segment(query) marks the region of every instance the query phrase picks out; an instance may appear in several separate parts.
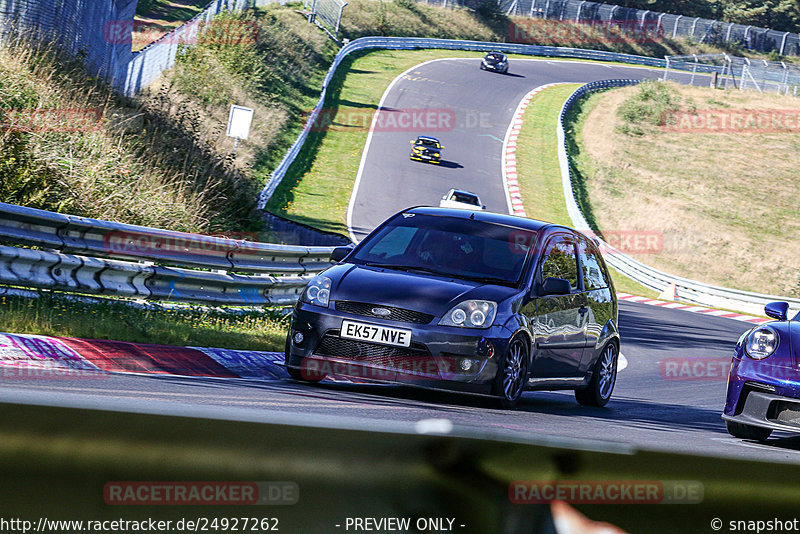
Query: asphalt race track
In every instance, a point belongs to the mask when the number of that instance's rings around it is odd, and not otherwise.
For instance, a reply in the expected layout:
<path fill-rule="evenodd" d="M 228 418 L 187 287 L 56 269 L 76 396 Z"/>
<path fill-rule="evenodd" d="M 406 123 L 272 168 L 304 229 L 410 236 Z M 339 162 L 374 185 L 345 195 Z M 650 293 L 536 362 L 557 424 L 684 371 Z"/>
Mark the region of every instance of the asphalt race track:
<path fill-rule="evenodd" d="M 579 407 L 571 392 L 526 392 L 517 411 L 498 410 L 488 399 L 387 385 L 332 383 L 310 386 L 285 379 L 259 380 L 122 375 L 22 378 L 0 381 L 0 401 L 143 412 L 193 414 L 241 420 L 278 421 L 312 425 L 322 424 L 363 429 L 413 430 L 420 420 L 449 420 L 457 431 L 525 440 L 566 439 L 615 448 L 636 447 L 686 453 L 800 463 L 800 438 L 776 432 L 765 445 L 730 438 L 720 417 L 726 389 L 724 365 L 729 360 L 735 341 L 750 325 L 734 320 L 622 301 L 620 318 L 623 351 L 629 366 L 620 372 L 613 398 L 606 408 Z M 439 132 L 381 131 L 370 137 L 351 212 L 354 235 L 361 236 L 387 216 L 410 205 L 435 204 L 450 187 L 466 188 L 479 194 L 489 210 L 508 212 L 501 176 L 501 146 L 513 112 L 522 96 L 537 86 L 557 82 L 580 82 L 616 78 L 656 78 L 659 71 L 638 68 L 563 61 L 512 60 L 509 76 L 479 71 L 477 58 L 430 62 L 412 69 L 396 81 L 386 95 L 381 113 L 408 108 L 452 110 L 457 122 L 451 130 Z M 437 167 L 408 160 L 409 140 L 421 132 L 439 136 L 445 146 L 443 164 Z M 450 423 L 440 422 L 438 429 Z"/>
<path fill-rule="evenodd" d="M 734 320 L 633 303 L 621 303 L 622 350 L 629 364 L 620 374 L 612 400 L 606 408 L 579 407 L 571 392 L 527 392 L 516 411 L 497 410 L 489 399 L 388 385 L 325 383 L 315 386 L 296 383 L 287 378 L 269 381 L 233 379 L 98 374 L 75 377 L 0 380 L 0 401 L 144 412 L 206 416 L 238 420 L 276 421 L 300 424 L 342 426 L 361 429 L 411 431 L 420 420 L 448 419 L 456 430 L 479 435 L 495 435 L 517 440 L 574 440 L 614 449 L 632 447 L 679 452 L 800 463 L 800 438 L 777 433 L 764 446 L 728 437 L 720 416 L 726 385 L 722 362 L 729 359 L 734 342 L 749 325 Z M 669 373 L 676 362 L 688 362 L 691 372 Z"/>
<path fill-rule="evenodd" d="M 662 72 L 652 69 L 558 60 L 510 60 L 509 73 L 504 75 L 480 70 L 478 58 L 434 60 L 414 67 L 397 78 L 385 94 L 379 110 L 378 124 L 385 125 L 374 130 L 367 142 L 367 149 L 362 159 L 354 195 L 348 211 L 348 225 L 352 238 L 358 241 L 389 216 L 413 205 L 438 205 L 440 198 L 451 188 L 465 189 L 477 193 L 489 211 L 509 213 L 502 178 L 502 145 L 513 114 L 520 100 L 530 91 L 538 86 L 560 82 L 583 83 L 601 80 L 658 78 Z M 441 166 L 409 160 L 410 140 L 421 134 L 438 137 L 444 146 Z M 394 128 L 391 115 L 397 115 L 409 110 L 428 110 L 440 118 L 431 120 L 432 128 L 419 130 L 404 127 Z M 689 82 L 690 75 L 672 77 Z M 522 199 L 529 207 L 536 199 Z M 706 83 L 703 77 L 697 76 L 696 83 Z"/>

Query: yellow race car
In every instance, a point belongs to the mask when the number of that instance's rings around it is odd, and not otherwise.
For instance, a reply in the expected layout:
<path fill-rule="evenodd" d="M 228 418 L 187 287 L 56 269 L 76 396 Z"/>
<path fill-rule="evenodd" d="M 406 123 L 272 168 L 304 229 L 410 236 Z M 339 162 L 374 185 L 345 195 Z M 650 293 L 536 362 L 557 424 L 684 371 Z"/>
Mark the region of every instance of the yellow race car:
<path fill-rule="evenodd" d="M 441 161 L 441 151 L 444 147 L 442 146 L 437 138 L 425 136 L 418 136 L 416 140 L 412 140 L 411 143 L 413 146 L 410 155 L 411 160 L 434 163 L 438 165 Z"/>

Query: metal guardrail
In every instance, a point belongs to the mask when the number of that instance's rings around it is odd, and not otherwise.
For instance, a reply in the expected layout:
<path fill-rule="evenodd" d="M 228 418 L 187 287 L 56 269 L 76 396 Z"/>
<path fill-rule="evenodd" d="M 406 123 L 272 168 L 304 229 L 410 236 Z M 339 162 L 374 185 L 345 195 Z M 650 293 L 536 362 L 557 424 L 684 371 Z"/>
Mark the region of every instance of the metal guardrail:
<path fill-rule="evenodd" d="M 249 273 L 284 274 L 298 274 L 318 272 L 330 266 L 331 247 L 313 247 L 272 244 L 171 231 L 62 214 L 8 204 L 0 203 L 0 241 L 52 249 L 62 252 L 140 261 L 149 261 L 171 265 Z"/>
<path fill-rule="evenodd" d="M 294 304 L 311 276 L 236 275 L 219 271 L 201 271 L 108 259 L 104 259 L 0 245 L 0 283 L 9 285 L 96 295 L 108 295 L 146 300 L 177 301 L 221 305 L 238 305 L 257 306 Z"/>
<path fill-rule="evenodd" d="M 0 246 L 0 283 L 21 287 L 30 287 L 99 295 L 112 295 L 140 299 L 233 305 L 281 305 L 294 303 L 310 277 L 305 275 L 318 272 L 330 266 L 331 247 L 307 247 L 262 243 L 164 230 L 54 213 L 36 209 L 0 203 L 0 242 L 38 247 L 46 250 L 35 250 L 10 246 Z"/>
<path fill-rule="evenodd" d="M 606 262 L 620 272 L 644 286 L 662 292 L 675 283 L 680 299 L 708 306 L 718 307 L 752 313 L 762 314 L 764 305 L 773 301 L 787 301 L 794 310 L 800 310 L 800 299 L 777 296 L 720 287 L 678 276 L 668 274 L 648 266 L 634 259 L 600 239 Z M 562 186 L 568 212 L 573 226 L 577 229 L 599 239 L 584 217 L 577 203 L 573 192 L 571 171 L 565 139 L 564 122 L 566 114 L 575 102 L 588 93 L 610 88 L 639 84 L 641 80 L 622 79 L 588 83 L 578 88 L 566 101 L 562 107 L 557 127 L 558 156 L 562 179 Z"/>

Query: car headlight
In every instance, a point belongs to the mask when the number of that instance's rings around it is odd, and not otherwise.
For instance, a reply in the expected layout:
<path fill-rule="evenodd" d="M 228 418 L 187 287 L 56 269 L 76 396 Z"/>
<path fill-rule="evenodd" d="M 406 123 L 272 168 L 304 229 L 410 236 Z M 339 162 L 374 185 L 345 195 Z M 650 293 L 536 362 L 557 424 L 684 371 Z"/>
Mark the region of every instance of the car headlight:
<path fill-rule="evenodd" d="M 493 322 L 496 314 L 497 306 L 496 302 L 481 300 L 469 300 L 461 303 L 454 307 L 443 316 L 439 323 L 440 326 L 451 326 L 469 328 L 488 328 Z"/>
<path fill-rule="evenodd" d="M 745 342 L 745 350 L 748 356 L 757 360 L 765 359 L 773 354 L 777 348 L 779 341 L 778 335 L 772 328 L 766 327 L 760 327 L 751 332 Z"/>
<path fill-rule="evenodd" d="M 323 307 L 329 307 L 330 291 L 332 284 L 331 279 L 325 276 L 316 276 L 308 283 L 301 295 L 300 300 L 307 303 Z"/>

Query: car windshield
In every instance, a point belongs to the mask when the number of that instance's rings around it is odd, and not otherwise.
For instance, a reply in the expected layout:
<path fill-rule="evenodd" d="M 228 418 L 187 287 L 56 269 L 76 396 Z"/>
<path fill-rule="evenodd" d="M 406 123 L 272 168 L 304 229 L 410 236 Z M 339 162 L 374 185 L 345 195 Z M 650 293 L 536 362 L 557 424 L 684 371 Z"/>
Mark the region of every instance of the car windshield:
<path fill-rule="evenodd" d="M 452 196 L 452 200 L 462 203 L 478 206 L 479 204 L 479 200 L 477 196 L 458 192 L 454 192 Z"/>
<path fill-rule="evenodd" d="M 428 147 L 434 147 L 434 148 L 438 146 L 438 144 L 436 141 L 429 139 L 420 138 L 416 141 L 418 145 L 422 145 Z"/>
<path fill-rule="evenodd" d="M 467 218 L 449 217 L 404 213 L 392 220 L 378 231 L 365 239 L 356 249 L 351 260 L 357 263 L 406 270 L 417 270 L 446 276 L 511 285 L 519 284 L 529 253 L 537 238 L 536 232 Z"/>
<path fill-rule="evenodd" d="M 503 59 L 503 56 L 498 54 L 489 54 L 487 57 L 487 59 L 494 60 L 498 60 L 498 61 Z"/>

